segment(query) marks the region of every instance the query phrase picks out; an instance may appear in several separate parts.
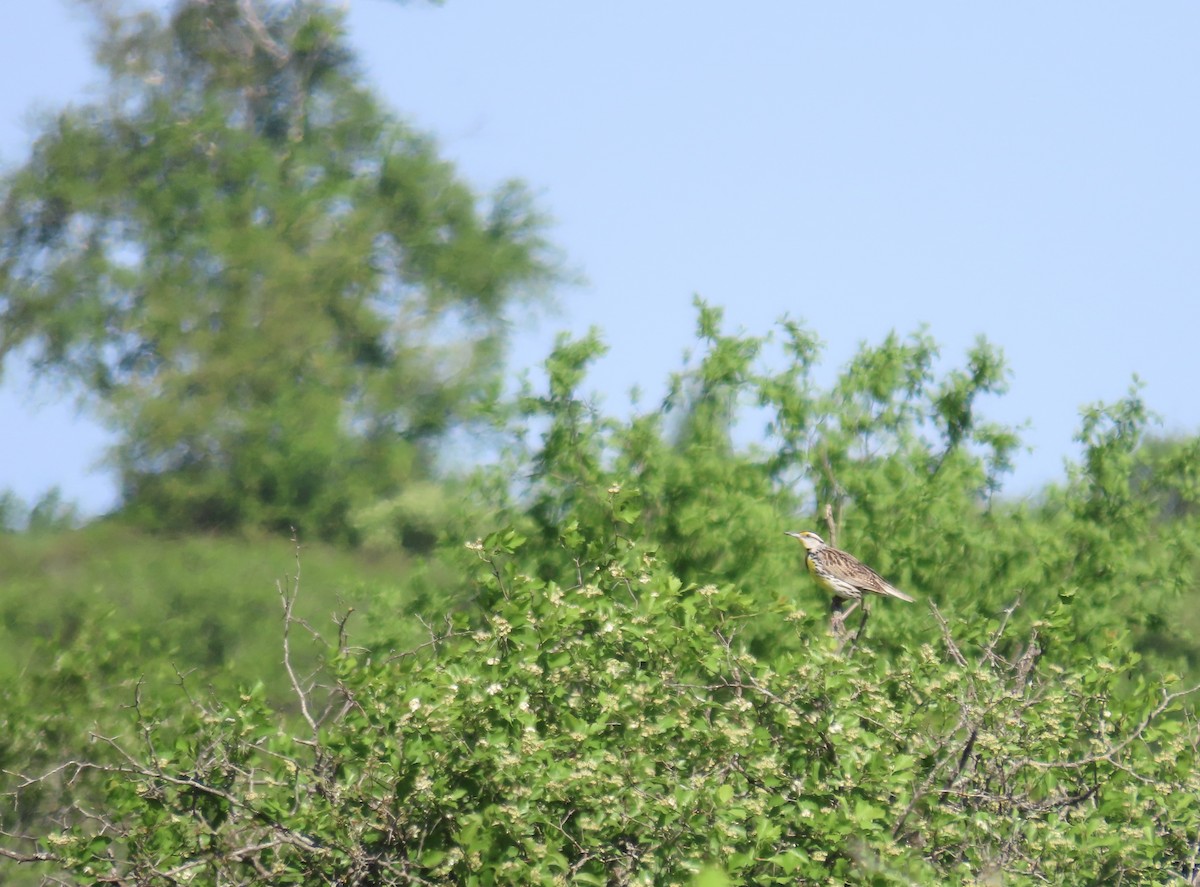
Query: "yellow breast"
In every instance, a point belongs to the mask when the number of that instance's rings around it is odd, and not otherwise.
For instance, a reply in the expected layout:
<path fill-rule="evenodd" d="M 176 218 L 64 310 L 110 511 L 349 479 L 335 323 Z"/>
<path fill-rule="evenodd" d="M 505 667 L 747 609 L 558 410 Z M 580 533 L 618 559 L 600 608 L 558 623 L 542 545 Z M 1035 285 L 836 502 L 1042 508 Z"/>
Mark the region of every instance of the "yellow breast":
<path fill-rule="evenodd" d="M 828 592 L 844 596 L 844 591 L 838 588 L 836 584 L 832 582 L 828 574 L 818 569 L 814 558 L 811 552 L 806 552 L 805 561 L 807 570 L 814 579 L 819 587 Z"/>

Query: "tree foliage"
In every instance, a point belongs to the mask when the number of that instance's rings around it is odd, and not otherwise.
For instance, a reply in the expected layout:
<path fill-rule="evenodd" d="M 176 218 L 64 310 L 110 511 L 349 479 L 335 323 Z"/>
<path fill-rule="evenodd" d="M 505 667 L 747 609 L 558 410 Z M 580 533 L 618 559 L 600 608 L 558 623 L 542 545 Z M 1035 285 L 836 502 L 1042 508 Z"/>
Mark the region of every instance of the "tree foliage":
<path fill-rule="evenodd" d="M 48 120 L 29 160 L 0 185 L 0 360 L 15 352 L 77 387 L 83 401 L 121 434 L 112 458 L 120 473 L 126 508 L 162 527 L 300 526 L 312 534 L 345 535 L 349 510 L 429 473 L 431 447 L 492 386 L 504 343 L 506 309 L 539 293 L 557 274 L 540 218 L 520 185 L 511 181 L 483 200 L 438 155 L 433 142 L 389 114 L 365 86 L 343 32 L 342 14 L 327 4 L 178 0 L 163 19 L 149 12 L 134 16 L 96 0 L 96 58 L 108 78 L 101 98 Z"/>
<path fill-rule="evenodd" d="M 996 495 L 1019 435 L 982 418 L 984 398 L 1002 391 L 1006 372 L 999 349 L 981 340 L 958 367 L 938 371 L 938 348 L 924 331 L 865 346 L 827 386 L 814 379 L 820 344 L 802 325 L 785 320 L 773 338 L 726 334 L 718 309 L 699 304 L 700 357 L 673 380 L 663 408 L 615 420 L 582 393 L 588 363 L 604 350 L 598 336 L 562 340 L 546 363 L 544 388 L 531 385 L 496 419 L 513 433 L 506 461 L 481 473 L 453 546 L 436 552 L 444 598 L 425 597 L 427 640 L 392 646 L 399 624 L 383 618 L 359 629 L 343 619 L 323 642 L 327 666 L 313 678 L 292 667 L 292 652 L 306 625 L 293 614 L 295 586 L 284 597 L 285 666 L 298 712 L 278 712 L 254 686 L 236 695 L 142 693 L 132 681 L 94 729 L 94 753 L 67 746 L 56 764 L 37 739 L 38 714 L 27 698 L 14 705 L 14 734 L 39 764 L 8 780 L 14 811 L 6 853 L 85 883 L 654 884 L 725 878 L 724 883 L 1190 883 L 1200 874 L 1200 734 L 1194 716 L 1196 690 L 1173 673 L 1175 653 L 1153 652 L 1181 595 L 1195 593 L 1196 488 L 1189 441 L 1145 444 L 1148 413 L 1136 388 L 1118 402 L 1084 409 L 1080 459 L 1064 485 L 1024 503 Z M 853 641 L 830 636 L 824 601 L 783 529 L 820 526 L 919 599 L 879 601 Z M 743 422 L 766 423 L 770 444 L 739 444 Z"/>

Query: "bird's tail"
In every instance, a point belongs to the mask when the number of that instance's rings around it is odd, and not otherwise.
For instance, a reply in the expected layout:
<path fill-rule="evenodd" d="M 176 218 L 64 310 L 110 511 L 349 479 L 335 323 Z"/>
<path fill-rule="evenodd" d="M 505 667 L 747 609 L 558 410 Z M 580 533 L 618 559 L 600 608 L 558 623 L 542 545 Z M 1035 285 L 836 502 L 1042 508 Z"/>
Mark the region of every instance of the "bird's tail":
<path fill-rule="evenodd" d="M 885 594 L 899 599 L 903 601 L 911 603 L 915 601 L 912 597 L 889 584 L 884 585 Z"/>

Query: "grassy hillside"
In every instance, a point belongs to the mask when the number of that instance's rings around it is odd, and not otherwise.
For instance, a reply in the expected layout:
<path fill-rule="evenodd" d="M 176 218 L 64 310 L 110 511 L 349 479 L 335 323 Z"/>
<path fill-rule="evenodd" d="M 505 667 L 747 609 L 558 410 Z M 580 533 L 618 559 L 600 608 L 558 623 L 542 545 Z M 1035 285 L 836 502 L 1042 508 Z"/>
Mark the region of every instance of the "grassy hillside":
<path fill-rule="evenodd" d="M 296 546 L 288 539 L 274 537 L 156 536 L 113 523 L 100 523 L 76 531 L 0 536 L 0 678 L 8 681 L 26 671 L 44 669 L 84 631 L 121 638 L 121 649 L 133 649 L 148 662 L 169 659 L 178 670 L 217 684 L 265 682 L 272 696 L 283 690 L 280 664 L 282 609 L 278 586 L 293 587 L 298 570 Z M 400 584 L 413 570 L 404 555 L 349 552 L 319 543 L 300 547 L 300 588 L 295 612 L 332 642 L 337 636 L 333 616 L 353 606 L 352 624 L 360 637 L 375 612 L 394 611 L 404 597 Z M 313 659 L 314 644 L 296 640 L 296 653 L 301 662 Z"/>

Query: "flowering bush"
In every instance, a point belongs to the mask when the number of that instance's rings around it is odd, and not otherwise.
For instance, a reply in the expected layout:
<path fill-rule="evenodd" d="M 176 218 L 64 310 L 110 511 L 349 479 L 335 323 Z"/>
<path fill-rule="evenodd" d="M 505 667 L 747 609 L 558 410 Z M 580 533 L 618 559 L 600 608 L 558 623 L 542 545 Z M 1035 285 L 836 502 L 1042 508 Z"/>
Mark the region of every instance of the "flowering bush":
<path fill-rule="evenodd" d="M 713 864 L 734 884 L 963 882 L 992 872 L 1010 881 L 1156 882 L 1195 876 L 1200 801 L 1195 724 L 1179 718 L 1180 690 L 1167 686 L 1118 692 L 1132 656 L 1076 661 L 1044 652 L 1063 643 L 1069 600 L 1022 638 L 1010 637 L 1006 620 L 983 626 L 951 625 L 930 605 L 937 637 L 883 659 L 868 641 L 840 649 L 821 618 L 784 607 L 753 609 L 748 596 L 726 587 L 684 585 L 635 535 L 623 532 L 587 544 L 603 556 L 580 558 L 563 544 L 555 562 L 527 551 L 524 540 L 512 530 L 469 544 L 478 562 L 478 610 L 446 620 L 421 647 L 379 660 L 360 658 L 343 643 L 322 686 L 296 681 L 300 729 L 251 691 L 231 702 L 194 702 L 169 717 L 140 707 L 110 762 L 67 764 L 72 778 L 103 777 L 100 805 L 44 839 L 42 854 L 79 879 L 121 883 L 476 884 L 685 884 Z M 776 621 L 795 640 L 790 652 L 773 660 L 755 656 L 740 643 L 744 625 Z"/>

